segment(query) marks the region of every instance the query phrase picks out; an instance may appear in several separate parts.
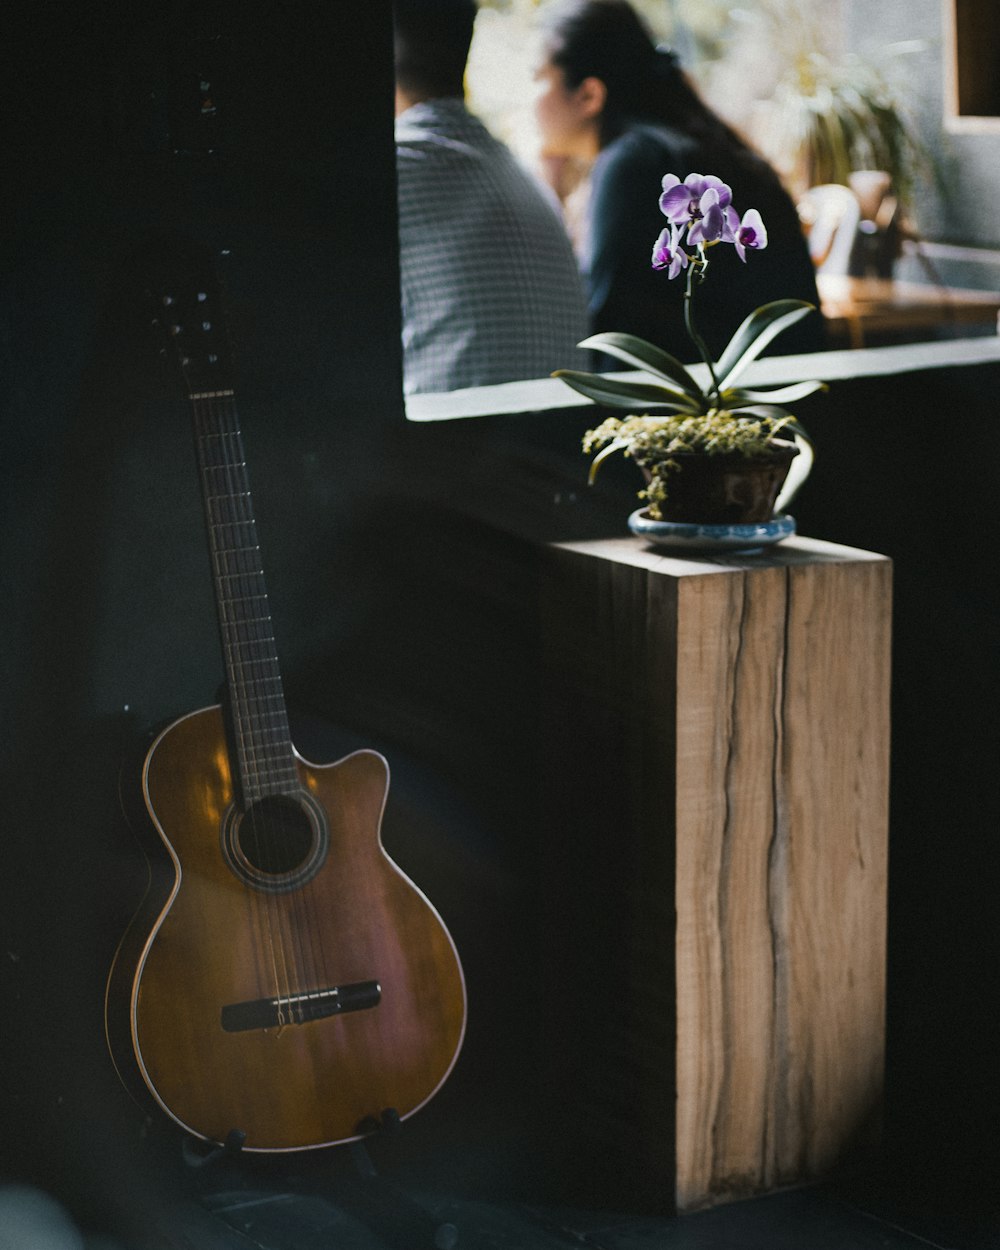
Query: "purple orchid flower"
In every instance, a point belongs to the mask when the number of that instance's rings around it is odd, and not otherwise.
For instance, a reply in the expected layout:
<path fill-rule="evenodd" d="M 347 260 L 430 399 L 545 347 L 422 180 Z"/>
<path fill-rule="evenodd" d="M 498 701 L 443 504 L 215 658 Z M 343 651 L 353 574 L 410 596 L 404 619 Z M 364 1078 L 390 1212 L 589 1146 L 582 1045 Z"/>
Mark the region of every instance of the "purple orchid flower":
<path fill-rule="evenodd" d="M 691 245 L 712 244 L 722 241 L 733 241 L 733 235 L 725 209 L 730 206 L 722 204 L 718 190 L 713 186 L 704 191 L 699 200 L 696 218 L 692 221 L 688 231 L 688 241 Z"/>
<path fill-rule="evenodd" d="M 692 172 L 682 182 L 675 174 L 667 174 L 662 181 L 662 192 L 659 202 L 660 209 L 668 219 L 680 226 L 697 224 L 703 214 L 702 200 L 708 192 L 715 192 L 719 207 L 724 211 L 731 205 L 732 195 L 731 188 L 715 175 L 702 175 Z"/>
<path fill-rule="evenodd" d="M 736 211 L 730 205 L 726 211 L 728 225 L 737 253 L 745 264 L 747 249 L 760 250 L 767 246 L 767 232 L 758 210 L 750 208 L 745 212 L 741 221 Z"/>
<path fill-rule="evenodd" d="M 652 256 L 652 268 L 659 270 L 667 269 L 669 278 L 674 278 L 689 264 L 689 258 L 686 252 L 679 246 L 680 232 L 679 228 L 675 225 L 661 231 L 654 246 Z"/>
<path fill-rule="evenodd" d="M 744 264 L 747 250 L 759 250 L 767 247 L 767 232 L 757 209 L 748 209 L 741 218 L 732 204 L 732 189 L 717 176 L 691 173 L 682 182 L 675 173 L 663 176 L 659 207 L 672 225 L 660 233 L 653 250 L 652 268 L 667 271 L 671 279 L 691 265 L 691 272 L 703 277 L 708 262 L 706 249 L 717 243 L 732 243 Z M 685 252 L 679 244 L 686 228 L 686 244 L 697 249 L 697 254 Z"/>

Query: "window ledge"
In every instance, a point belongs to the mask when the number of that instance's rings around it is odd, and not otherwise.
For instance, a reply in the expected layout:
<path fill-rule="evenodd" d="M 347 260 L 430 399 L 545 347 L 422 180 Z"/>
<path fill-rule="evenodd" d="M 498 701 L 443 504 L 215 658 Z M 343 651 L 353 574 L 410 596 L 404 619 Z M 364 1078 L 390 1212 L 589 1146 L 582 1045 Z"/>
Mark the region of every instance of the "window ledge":
<path fill-rule="evenodd" d="M 844 379 L 914 372 L 927 369 L 981 364 L 1000 360 L 1000 337 L 987 336 L 965 339 L 768 358 L 755 362 L 743 376 L 746 385 L 786 384 L 815 377 L 831 383 Z M 558 379 L 546 378 L 450 392 L 412 395 L 406 398 L 406 417 L 413 422 L 433 422 L 584 408 L 590 403 Z M 608 375 L 623 380 L 635 380 L 648 376 L 631 370 Z M 704 366 L 690 366 L 697 380 L 708 383 Z"/>

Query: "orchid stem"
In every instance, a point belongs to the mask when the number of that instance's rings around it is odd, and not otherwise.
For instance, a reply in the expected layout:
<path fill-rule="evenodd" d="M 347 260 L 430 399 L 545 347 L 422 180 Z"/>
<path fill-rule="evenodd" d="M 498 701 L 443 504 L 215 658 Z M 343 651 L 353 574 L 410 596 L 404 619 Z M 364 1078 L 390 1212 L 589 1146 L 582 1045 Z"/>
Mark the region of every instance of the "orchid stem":
<path fill-rule="evenodd" d="M 710 352 L 695 326 L 693 316 L 693 285 L 696 275 L 699 281 L 703 280 L 708 264 L 703 245 L 699 244 L 699 259 L 690 265 L 687 272 L 684 300 L 684 318 L 687 331 L 707 367 L 711 381 L 710 407 L 716 407 L 720 399 L 718 382 Z"/>

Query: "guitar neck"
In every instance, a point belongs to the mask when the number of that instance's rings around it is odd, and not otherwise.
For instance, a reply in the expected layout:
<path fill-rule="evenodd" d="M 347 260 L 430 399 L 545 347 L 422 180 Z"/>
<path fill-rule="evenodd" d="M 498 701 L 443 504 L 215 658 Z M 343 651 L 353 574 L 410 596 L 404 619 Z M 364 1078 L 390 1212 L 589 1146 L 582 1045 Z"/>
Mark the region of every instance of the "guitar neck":
<path fill-rule="evenodd" d="M 217 390 L 190 394 L 198 463 L 229 699 L 235 788 L 244 806 L 266 796 L 293 793 L 299 785 L 260 554 L 242 440 L 233 391 Z"/>

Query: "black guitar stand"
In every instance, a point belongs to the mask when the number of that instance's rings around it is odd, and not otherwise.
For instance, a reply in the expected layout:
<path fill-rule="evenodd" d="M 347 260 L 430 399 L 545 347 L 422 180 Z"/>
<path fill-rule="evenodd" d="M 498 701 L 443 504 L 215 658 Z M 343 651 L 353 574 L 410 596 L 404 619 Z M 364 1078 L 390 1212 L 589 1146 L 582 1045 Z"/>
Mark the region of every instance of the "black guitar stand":
<path fill-rule="evenodd" d="M 359 1137 L 348 1144 L 352 1168 L 348 1177 L 329 1176 L 316 1187 L 337 1205 L 385 1241 L 386 1250 L 455 1250 L 459 1245 L 459 1232 L 455 1224 L 437 1219 L 378 1171 L 366 1144 L 373 1139 L 391 1140 L 401 1129 L 400 1117 L 394 1109 L 388 1108 L 378 1117 L 368 1117 L 358 1125 Z M 232 1128 L 223 1145 L 195 1143 L 185 1135 L 181 1147 L 183 1162 L 190 1169 L 238 1167 L 246 1134 Z"/>
<path fill-rule="evenodd" d="M 380 1138 L 390 1140 L 401 1130 L 400 1115 L 392 1108 L 388 1108 L 378 1117 L 370 1117 L 357 1126 L 361 1137 L 349 1144 L 355 1175 L 355 1183 L 349 1186 L 341 1185 L 336 1196 L 361 1222 L 386 1240 L 386 1245 L 394 1250 L 456 1250 L 460 1241 L 458 1228 L 452 1222 L 439 1220 L 397 1187 L 394 1183 L 379 1172 L 368 1149 L 367 1140 Z"/>
<path fill-rule="evenodd" d="M 246 1135 L 242 1130 L 231 1129 L 222 1146 L 212 1143 L 207 1145 L 194 1143 L 186 1134 L 182 1139 L 181 1150 L 182 1158 L 186 1166 L 193 1169 L 199 1169 L 224 1159 L 235 1160 L 240 1154 Z"/>

